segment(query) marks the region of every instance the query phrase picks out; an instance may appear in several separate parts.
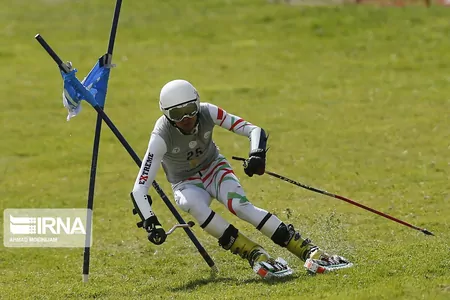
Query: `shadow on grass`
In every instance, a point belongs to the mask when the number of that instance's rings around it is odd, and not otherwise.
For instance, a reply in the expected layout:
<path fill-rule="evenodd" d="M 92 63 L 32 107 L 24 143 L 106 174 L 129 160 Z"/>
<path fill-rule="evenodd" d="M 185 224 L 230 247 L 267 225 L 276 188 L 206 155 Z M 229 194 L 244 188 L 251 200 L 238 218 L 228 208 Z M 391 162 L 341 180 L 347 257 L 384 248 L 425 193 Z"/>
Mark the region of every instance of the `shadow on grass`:
<path fill-rule="evenodd" d="M 224 283 L 229 283 L 237 285 L 252 283 L 261 283 L 269 285 L 274 285 L 287 282 L 298 279 L 301 275 L 294 274 L 294 275 L 288 277 L 268 280 L 264 280 L 258 277 L 241 280 L 236 278 L 224 277 L 214 277 L 198 279 L 192 280 L 187 283 L 180 286 L 169 289 L 173 292 L 186 291 L 193 290 L 198 288 L 209 284 Z"/>

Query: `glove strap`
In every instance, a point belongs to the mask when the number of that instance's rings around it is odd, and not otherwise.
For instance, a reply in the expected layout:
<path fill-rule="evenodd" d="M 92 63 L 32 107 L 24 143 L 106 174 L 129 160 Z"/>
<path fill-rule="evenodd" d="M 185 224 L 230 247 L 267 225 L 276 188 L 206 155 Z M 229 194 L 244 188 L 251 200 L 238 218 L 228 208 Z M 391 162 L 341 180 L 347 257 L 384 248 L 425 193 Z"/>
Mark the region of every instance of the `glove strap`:
<path fill-rule="evenodd" d="M 151 217 L 143 221 L 143 228 L 148 231 L 157 227 L 157 226 L 161 227 L 161 225 L 156 216 L 157 215 L 152 215 Z"/>
<path fill-rule="evenodd" d="M 266 152 L 268 152 L 264 149 L 260 148 L 252 150 L 249 154 L 249 157 L 254 156 L 259 157 L 263 159 L 267 158 L 266 157 Z"/>

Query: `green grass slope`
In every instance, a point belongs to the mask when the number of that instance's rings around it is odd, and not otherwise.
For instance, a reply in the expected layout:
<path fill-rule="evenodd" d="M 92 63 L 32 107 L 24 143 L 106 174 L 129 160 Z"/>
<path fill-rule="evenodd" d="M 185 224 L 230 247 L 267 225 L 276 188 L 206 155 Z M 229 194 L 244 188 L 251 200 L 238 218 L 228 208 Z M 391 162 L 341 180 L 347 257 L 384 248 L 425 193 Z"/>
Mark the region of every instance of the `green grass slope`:
<path fill-rule="evenodd" d="M 161 246 L 150 245 L 143 230 L 136 228 L 129 194 L 138 170 L 134 163 L 105 125 L 102 132 L 94 214 L 94 233 L 90 282 L 86 285 L 81 282 L 82 249 L 0 248 L 0 299 L 72 299 L 76 298 L 125 299 L 307 299 L 448 299 L 450 295 L 449 230 L 450 200 L 449 176 L 450 154 L 450 69 L 449 10 L 442 7 L 425 8 L 417 6 L 403 8 L 348 5 L 334 8 L 289 6 L 253 0 L 239 1 L 130 1 L 124 0 L 113 61 L 118 67 L 112 70 L 105 110 L 140 156 L 144 154 L 154 122 L 160 115 L 158 104 L 159 89 L 168 81 L 177 78 L 189 79 L 198 89 L 203 101 L 212 102 L 266 129 L 271 134 L 267 169 L 307 184 L 345 196 L 435 233 L 436 237 L 431 237 L 341 201 L 305 190 L 267 176 L 247 178 L 238 162 L 232 163 L 251 201 L 293 224 L 324 249 L 341 254 L 354 261 L 356 267 L 327 275 L 311 277 L 304 272 L 301 262 L 214 201 L 213 208 L 276 256 L 283 256 L 296 271 L 293 279 L 272 283 L 261 282 L 244 261 L 221 249 L 216 242 L 197 226 L 193 230 L 221 270 L 217 278 L 210 278 L 207 266 L 183 232 L 176 232 Z M 0 111 L 1 133 L 0 160 L 0 197 L 3 208 L 84 208 L 86 203 L 93 135 L 96 113 L 84 102 L 82 114 L 66 123 L 66 112 L 61 103 L 61 78 L 53 62 L 33 37 L 39 32 L 64 60 L 72 60 L 81 79 L 106 50 L 115 1 L 1 0 L 0 23 Z M 218 128 L 214 138 L 226 157 L 247 155 L 248 140 Z M 154 208 L 167 230 L 176 221 L 153 190 Z M 161 171 L 156 180 L 171 198 L 170 187 Z"/>

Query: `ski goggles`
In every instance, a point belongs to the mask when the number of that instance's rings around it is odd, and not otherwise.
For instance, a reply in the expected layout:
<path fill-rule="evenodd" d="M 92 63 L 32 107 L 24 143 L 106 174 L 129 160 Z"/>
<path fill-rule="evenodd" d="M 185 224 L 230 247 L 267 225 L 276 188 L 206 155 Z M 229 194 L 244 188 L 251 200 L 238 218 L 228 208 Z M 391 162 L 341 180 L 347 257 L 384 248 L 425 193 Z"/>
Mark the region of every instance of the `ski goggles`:
<path fill-rule="evenodd" d="M 195 101 L 193 102 L 189 102 L 185 104 L 177 106 L 172 108 L 166 109 L 167 115 L 169 119 L 175 122 L 179 122 L 183 120 L 183 119 L 187 117 L 190 118 L 194 117 L 198 112 L 198 107 L 196 102 Z"/>

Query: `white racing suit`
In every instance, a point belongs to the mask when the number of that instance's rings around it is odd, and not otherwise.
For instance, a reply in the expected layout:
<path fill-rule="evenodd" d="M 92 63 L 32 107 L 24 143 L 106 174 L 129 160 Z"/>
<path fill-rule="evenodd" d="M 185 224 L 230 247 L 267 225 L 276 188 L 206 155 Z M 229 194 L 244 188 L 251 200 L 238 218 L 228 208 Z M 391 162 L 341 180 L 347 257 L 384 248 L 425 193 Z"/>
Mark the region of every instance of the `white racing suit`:
<path fill-rule="evenodd" d="M 214 126 L 219 126 L 235 133 L 251 138 L 250 151 L 259 147 L 260 143 L 261 132 L 260 128 L 209 103 L 201 103 L 197 130 L 195 134 L 187 135 L 182 133 L 164 116 L 158 119 L 151 135 L 148 149 L 134 186 L 133 193 L 134 200 L 145 220 L 150 216 L 151 208 L 146 196 L 159 168 L 161 162 L 167 178 L 172 185 L 176 202 L 182 210 L 191 214 L 204 229 L 216 238 L 220 238 L 229 224 L 218 215 L 214 217 L 210 208 L 211 198 L 216 199 L 226 206 L 229 211 L 258 228 L 270 238 L 281 223 L 279 219 L 272 215 L 268 216 L 268 212 L 252 205 L 248 200 L 228 161 L 221 155 L 212 139 Z M 264 220 L 264 224 L 260 223 Z"/>
<path fill-rule="evenodd" d="M 231 213 L 253 225 L 265 235 L 270 238 L 277 244 L 286 248 L 304 261 L 314 255 L 318 257 L 324 253 L 315 246 L 311 244 L 309 239 L 302 239 L 299 233 L 294 230 L 293 226 L 284 224 L 279 218 L 264 210 L 253 205 L 248 199 L 229 163 L 220 153 L 212 139 L 214 126 L 219 126 L 225 129 L 246 137 L 250 138 L 250 152 L 259 149 L 266 150 L 266 135 L 263 129 L 252 124 L 237 116 L 233 115 L 210 103 L 201 103 L 198 118 L 197 126 L 193 134 L 185 135 L 164 116 L 158 119 L 152 132 L 147 151 L 133 188 L 132 195 L 135 207 L 143 220 L 150 218 L 153 214 L 147 194 L 161 163 L 165 172 L 167 179 L 172 185 L 175 201 L 182 210 L 192 215 L 204 230 L 219 240 L 219 244 L 224 248 L 247 259 L 256 272 L 263 277 L 267 269 L 259 269 L 259 262 L 266 262 L 272 258 L 261 247 L 247 238 L 219 215 L 209 208 L 213 197 L 226 207 Z"/>

